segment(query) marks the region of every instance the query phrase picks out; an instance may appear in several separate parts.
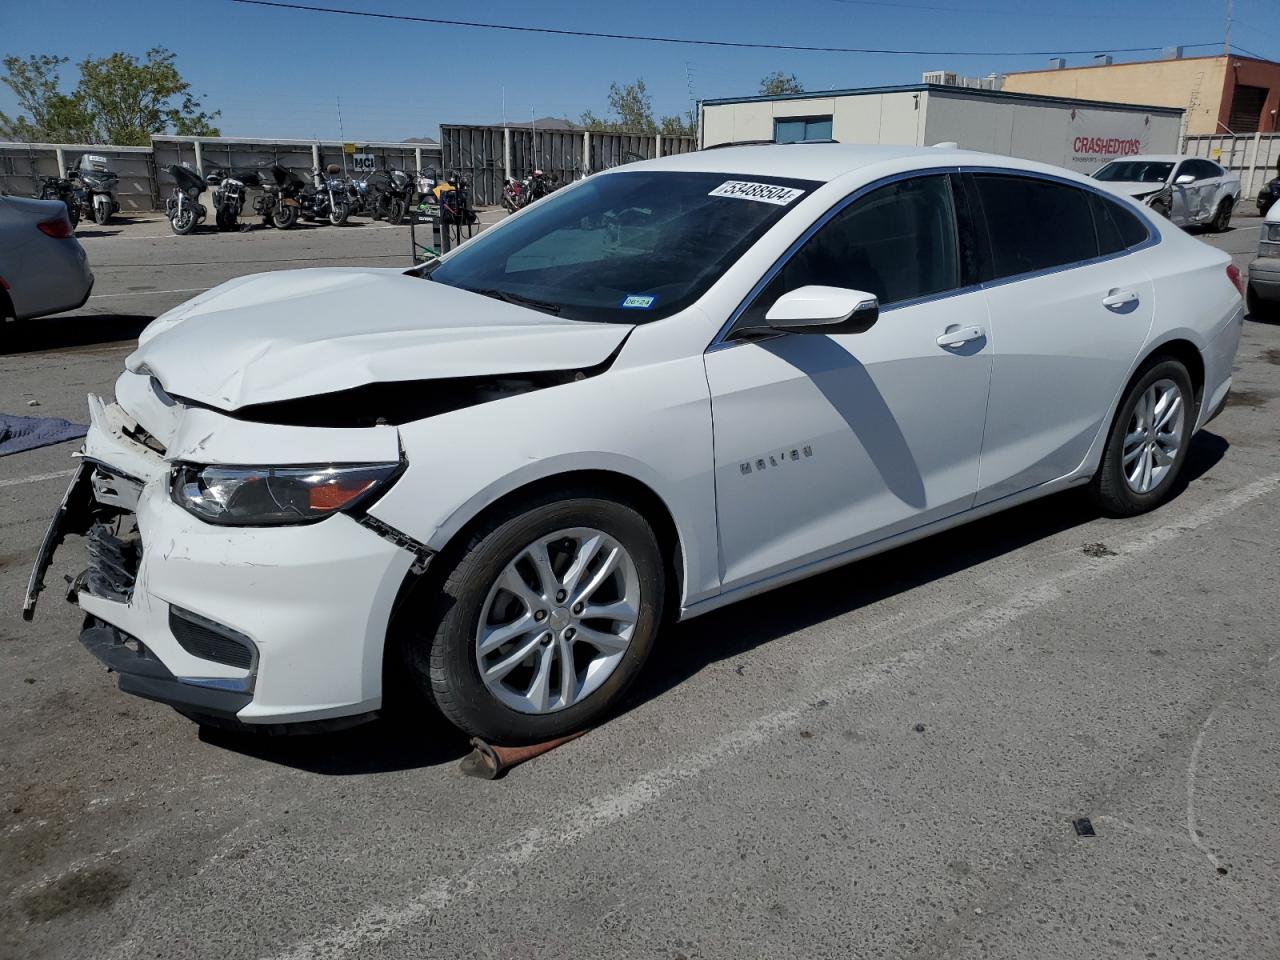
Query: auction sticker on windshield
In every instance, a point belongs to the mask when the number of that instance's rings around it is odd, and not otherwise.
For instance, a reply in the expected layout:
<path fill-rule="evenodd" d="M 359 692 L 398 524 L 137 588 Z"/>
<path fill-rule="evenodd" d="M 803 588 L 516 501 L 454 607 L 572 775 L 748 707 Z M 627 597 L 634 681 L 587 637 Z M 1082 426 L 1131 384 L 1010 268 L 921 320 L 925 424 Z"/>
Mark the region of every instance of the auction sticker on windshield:
<path fill-rule="evenodd" d="M 744 199 L 779 205 L 788 205 L 806 191 L 800 189 L 762 183 L 739 181 L 726 181 L 711 191 L 708 195 Z"/>

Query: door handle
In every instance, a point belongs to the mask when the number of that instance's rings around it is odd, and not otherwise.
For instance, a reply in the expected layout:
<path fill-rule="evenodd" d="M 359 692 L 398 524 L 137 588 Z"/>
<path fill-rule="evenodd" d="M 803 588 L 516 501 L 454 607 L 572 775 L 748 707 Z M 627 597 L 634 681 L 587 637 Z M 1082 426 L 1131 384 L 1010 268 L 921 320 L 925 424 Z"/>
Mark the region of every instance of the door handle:
<path fill-rule="evenodd" d="M 969 325 L 950 329 L 937 338 L 936 342 L 939 346 L 946 347 L 958 346 L 985 337 L 985 330 L 980 325 Z"/>
<path fill-rule="evenodd" d="M 1139 302 L 1139 298 L 1137 294 L 1131 291 L 1116 288 L 1109 291 L 1107 296 L 1103 298 L 1102 303 L 1106 308 L 1115 312 L 1123 312 L 1129 308 L 1135 307 Z"/>

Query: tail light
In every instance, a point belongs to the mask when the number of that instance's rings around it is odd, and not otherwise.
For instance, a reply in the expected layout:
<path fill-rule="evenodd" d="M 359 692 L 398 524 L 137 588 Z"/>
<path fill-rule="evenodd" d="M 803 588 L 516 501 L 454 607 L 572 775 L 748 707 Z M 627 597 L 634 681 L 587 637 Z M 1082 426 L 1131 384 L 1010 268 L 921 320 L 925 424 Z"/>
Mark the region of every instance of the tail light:
<path fill-rule="evenodd" d="M 1245 296 L 1245 282 L 1239 268 L 1233 263 L 1227 265 L 1226 270 L 1227 276 L 1237 289 L 1241 296 Z"/>
<path fill-rule="evenodd" d="M 38 228 L 41 232 L 52 238 L 65 239 L 74 237 L 74 231 L 67 215 L 64 213 L 39 223 Z"/>

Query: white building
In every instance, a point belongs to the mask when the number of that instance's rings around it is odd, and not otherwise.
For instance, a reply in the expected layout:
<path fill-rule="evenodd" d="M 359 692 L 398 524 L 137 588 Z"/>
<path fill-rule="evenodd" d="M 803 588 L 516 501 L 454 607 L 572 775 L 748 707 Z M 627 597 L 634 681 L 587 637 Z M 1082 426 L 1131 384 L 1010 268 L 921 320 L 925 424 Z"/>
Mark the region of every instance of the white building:
<path fill-rule="evenodd" d="M 759 96 L 702 101 L 698 141 L 702 148 L 738 142 L 790 142 L 802 140 L 834 140 L 839 142 L 920 145 L 953 142 L 964 148 L 1046 162 L 1087 173 L 1114 157 L 1142 153 L 1178 153 L 1182 109 L 1032 95 L 961 86 L 920 84 L 774 96 Z"/>

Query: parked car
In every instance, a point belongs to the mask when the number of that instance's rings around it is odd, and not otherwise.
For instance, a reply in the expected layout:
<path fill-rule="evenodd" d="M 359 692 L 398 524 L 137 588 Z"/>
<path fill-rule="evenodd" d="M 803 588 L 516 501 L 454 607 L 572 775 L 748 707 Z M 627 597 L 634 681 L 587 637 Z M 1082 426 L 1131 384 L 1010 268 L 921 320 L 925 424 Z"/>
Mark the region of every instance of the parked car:
<path fill-rule="evenodd" d="M 1280 197 L 1280 175 L 1265 184 L 1261 189 L 1256 201 L 1257 207 L 1260 215 L 1265 217 Z"/>
<path fill-rule="evenodd" d="M 1280 205 L 1274 205 L 1269 210 L 1262 224 L 1257 256 L 1249 265 L 1247 302 L 1249 313 L 1256 319 L 1272 321 L 1280 320 Z"/>
<path fill-rule="evenodd" d="M 30 616 L 54 547 L 68 533 L 88 536 L 90 564 L 71 591 L 88 618 L 81 641 L 119 674 L 120 689 L 171 704 L 199 722 L 270 726 L 306 721 L 350 723 L 416 693 L 469 733 L 503 744 L 547 740 L 602 720 L 635 678 L 664 625 L 1053 492 L 1081 486 L 1111 515 L 1141 514 L 1171 497 L 1195 433 L 1224 407 L 1243 318 L 1241 274 L 1228 257 L 1092 180 L 1047 165 L 950 149 L 792 144 L 688 153 L 621 167 L 562 188 L 443 257 L 410 269 L 301 269 L 230 280 L 159 317 L 144 331 L 110 402 L 92 397 L 85 457 L 37 559 L 23 615 Z"/>
<path fill-rule="evenodd" d="M 66 205 L 62 200 L 43 200 L 0 195 L 0 323 L 33 318 L 78 308 L 88 300 L 94 280 L 85 251 L 75 236 Z"/>
<path fill-rule="evenodd" d="M 1241 190 L 1240 179 L 1210 159 L 1176 155 L 1138 155 L 1111 161 L 1093 174 L 1094 179 L 1107 183 L 1108 187 L 1144 203 L 1179 226 L 1204 225 L 1217 232 L 1226 231 Z"/>

